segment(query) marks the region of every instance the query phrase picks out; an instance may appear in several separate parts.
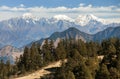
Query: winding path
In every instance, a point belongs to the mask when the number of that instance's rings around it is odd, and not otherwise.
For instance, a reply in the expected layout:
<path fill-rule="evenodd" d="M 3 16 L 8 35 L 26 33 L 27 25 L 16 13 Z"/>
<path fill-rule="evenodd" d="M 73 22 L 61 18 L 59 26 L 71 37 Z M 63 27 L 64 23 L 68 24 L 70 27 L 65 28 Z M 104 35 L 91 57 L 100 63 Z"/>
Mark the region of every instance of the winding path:
<path fill-rule="evenodd" d="M 57 61 L 57 62 L 52 63 L 45 67 L 41 68 L 41 69 L 34 72 L 28 75 L 22 77 L 14 78 L 15 79 L 36 79 L 41 77 L 45 75 L 46 74 L 50 74 L 51 72 L 44 69 L 46 69 L 56 67 L 60 67 L 61 65 L 61 61 Z"/>

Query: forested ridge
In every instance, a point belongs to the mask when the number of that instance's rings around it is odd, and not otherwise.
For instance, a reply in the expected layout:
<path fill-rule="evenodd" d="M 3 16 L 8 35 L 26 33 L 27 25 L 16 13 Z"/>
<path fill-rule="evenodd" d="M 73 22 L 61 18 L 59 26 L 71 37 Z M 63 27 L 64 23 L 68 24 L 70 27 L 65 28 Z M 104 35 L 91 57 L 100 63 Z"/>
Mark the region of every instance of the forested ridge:
<path fill-rule="evenodd" d="M 12 66 L 8 60 L 5 64 L 1 59 L 0 64 L 0 79 L 8 79 L 20 76 L 39 69 L 47 65 L 52 62 L 56 62 L 55 61 L 67 59 L 67 63 L 65 63 L 63 62 L 61 67 L 59 68 L 55 68 L 55 72 L 52 73 L 44 76 L 40 79 L 120 79 L 120 39 L 115 38 L 111 38 L 111 39 L 104 40 L 100 43 L 94 42 L 84 42 L 81 40 L 72 40 L 65 39 L 60 41 L 56 49 L 54 46 L 54 42 L 55 41 L 46 39 L 44 44 L 41 49 L 40 47 L 42 46 L 36 43 L 33 43 L 31 47 L 25 47 L 23 56 L 22 54 L 19 59 L 17 57 L 16 61 L 17 62 L 13 65 Z M 98 57 L 103 57 L 103 59 L 101 58 Z"/>

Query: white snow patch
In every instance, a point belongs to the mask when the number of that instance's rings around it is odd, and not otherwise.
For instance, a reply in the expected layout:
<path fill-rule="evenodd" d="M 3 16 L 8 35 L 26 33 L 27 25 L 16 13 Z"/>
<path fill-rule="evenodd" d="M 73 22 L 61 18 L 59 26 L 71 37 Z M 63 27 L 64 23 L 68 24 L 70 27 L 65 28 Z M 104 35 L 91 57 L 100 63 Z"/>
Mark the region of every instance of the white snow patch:
<path fill-rule="evenodd" d="M 55 15 L 53 18 L 57 20 L 64 20 L 72 22 L 75 21 L 73 19 L 65 15 Z"/>
<path fill-rule="evenodd" d="M 100 22 L 105 25 L 111 23 L 103 19 L 97 17 L 92 14 L 88 14 L 86 15 L 79 15 L 75 20 L 76 24 L 78 24 L 82 26 L 84 26 L 88 24 L 90 24 L 88 23 L 92 20 Z"/>
<path fill-rule="evenodd" d="M 30 13 L 24 13 L 22 17 L 25 19 L 32 18 L 33 18 L 33 15 Z"/>
<path fill-rule="evenodd" d="M 8 27 L 12 29 L 12 25 L 11 24 L 7 25 L 10 26 Z"/>

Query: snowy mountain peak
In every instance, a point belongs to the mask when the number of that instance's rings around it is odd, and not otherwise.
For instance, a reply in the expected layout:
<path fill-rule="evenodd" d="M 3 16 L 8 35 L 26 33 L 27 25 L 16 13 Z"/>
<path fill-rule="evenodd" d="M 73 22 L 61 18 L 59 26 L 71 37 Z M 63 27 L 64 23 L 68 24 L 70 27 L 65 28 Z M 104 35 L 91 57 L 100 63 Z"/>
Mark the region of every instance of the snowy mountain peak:
<path fill-rule="evenodd" d="M 26 19 L 33 18 L 33 15 L 30 13 L 24 13 L 22 16 L 22 18 Z"/>
<path fill-rule="evenodd" d="M 73 19 L 65 15 L 55 15 L 53 18 L 57 20 L 64 20 L 72 22 L 75 21 Z"/>
<path fill-rule="evenodd" d="M 88 15 L 79 15 L 79 18 L 88 19 L 88 20 L 95 19 L 96 21 L 97 17 L 91 14 L 86 14 Z"/>
<path fill-rule="evenodd" d="M 32 20 L 34 24 L 36 20 L 37 21 L 41 18 L 38 18 L 34 16 L 30 13 L 24 13 L 22 16 L 22 18 L 26 20 L 27 23 L 29 23 L 29 20 Z"/>
<path fill-rule="evenodd" d="M 75 21 L 76 23 L 82 25 L 80 26 L 84 26 L 88 24 L 89 24 L 90 20 L 91 21 L 101 22 L 103 24 L 107 24 L 107 22 L 103 19 L 97 17 L 91 14 L 86 14 L 88 15 L 79 15 L 76 19 Z"/>

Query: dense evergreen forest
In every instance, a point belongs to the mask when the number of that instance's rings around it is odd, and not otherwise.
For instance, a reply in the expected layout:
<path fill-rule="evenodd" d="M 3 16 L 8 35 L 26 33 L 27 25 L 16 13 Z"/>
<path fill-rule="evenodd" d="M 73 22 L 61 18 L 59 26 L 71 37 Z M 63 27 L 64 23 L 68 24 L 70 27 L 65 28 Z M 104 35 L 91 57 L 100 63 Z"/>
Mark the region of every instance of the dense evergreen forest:
<path fill-rule="evenodd" d="M 84 42 L 81 40 L 70 40 L 64 39 L 66 40 L 61 40 L 58 45 L 56 49 L 54 46 L 54 41 L 52 40 L 48 40 L 46 39 L 44 44 L 41 48 L 41 45 L 34 43 L 33 43 L 31 47 L 25 47 L 23 56 L 22 54 L 19 59 L 17 57 L 16 62 L 14 65 L 11 65 L 9 61 L 8 60 L 5 64 L 1 59 L 0 64 L 0 79 L 7 79 L 15 77 L 26 74 L 27 73 L 32 72 L 41 68 L 51 63 L 51 62 L 55 62 L 55 61 L 67 59 L 67 63 L 63 62 L 61 67 L 59 68 L 53 68 L 55 69 L 54 72 L 41 78 L 42 79 L 120 79 L 120 39 L 115 38 L 111 38 L 111 39 L 104 40 L 100 43 L 94 42 Z"/>

